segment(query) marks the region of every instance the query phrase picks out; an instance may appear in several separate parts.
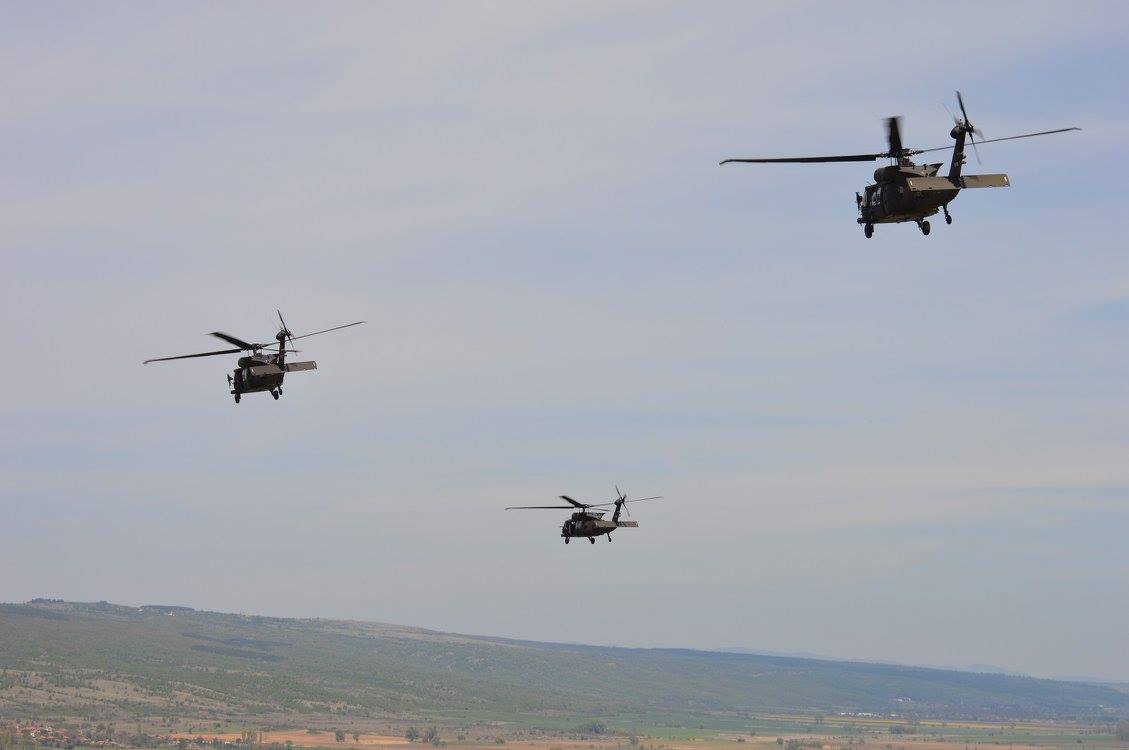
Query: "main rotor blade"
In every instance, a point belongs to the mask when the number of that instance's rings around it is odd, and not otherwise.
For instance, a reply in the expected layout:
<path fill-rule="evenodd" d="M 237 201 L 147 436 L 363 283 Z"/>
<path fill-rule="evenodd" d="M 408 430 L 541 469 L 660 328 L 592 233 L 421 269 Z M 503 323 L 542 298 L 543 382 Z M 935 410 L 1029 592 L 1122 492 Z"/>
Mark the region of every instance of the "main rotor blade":
<path fill-rule="evenodd" d="M 291 341 L 325 333 L 365 323 L 365 321 L 358 321 L 352 323 L 338 326 L 311 333 L 295 336 L 288 336 Z"/>
<path fill-rule="evenodd" d="M 657 499 L 662 499 L 663 496 L 654 496 L 650 497 L 642 498 L 621 501 L 624 503 L 632 503 Z M 588 508 L 595 508 L 612 507 L 618 503 L 614 501 L 612 502 L 589 505 Z"/>
<path fill-rule="evenodd" d="M 890 117 L 886 119 L 887 131 L 887 137 L 890 154 L 900 155 L 903 150 L 902 141 L 900 131 L 900 117 Z"/>
<path fill-rule="evenodd" d="M 147 364 L 151 362 L 165 361 L 182 359 L 203 357 L 228 354 L 243 352 L 245 348 L 239 348 L 192 354 L 149 359 L 144 361 L 143 364 Z"/>
<path fill-rule="evenodd" d="M 1074 126 L 1052 130 L 992 139 L 977 141 L 978 145 L 1024 138 L 1054 134 L 1072 131 L 1079 131 L 1082 129 Z M 951 146 L 938 147 L 918 150 L 913 150 L 912 154 L 918 154 L 939 151 L 949 150 L 953 147 Z"/>
<path fill-rule="evenodd" d="M 891 153 L 877 153 L 875 154 L 866 154 L 831 156 L 798 157 L 790 158 L 734 158 L 723 160 L 718 164 L 723 165 L 729 163 L 813 163 L 836 162 L 858 162 L 873 161 L 879 158 L 890 157 Z"/>
<path fill-rule="evenodd" d="M 216 331 L 209 334 L 227 342 L 234 346 L 238 346 L 242 349 L 249 350 L 257 348 L 261 348 L 262 345 L 254 344 L 249 343 L 238 338 L 225 333 Z"/>
<path fill-rule="evenodd" d="M 518 509 L 563 509 L 572 510 L 574 506 L 512 506 L 504 508 L 505 510 Z"/>
<path fill-rule="evenodd" d="M 568 496 L 562 495 L 558 497 L 570 503 L 573 507 L 581 508 L 592 507 L 587 504 L 579 502 Z"/>

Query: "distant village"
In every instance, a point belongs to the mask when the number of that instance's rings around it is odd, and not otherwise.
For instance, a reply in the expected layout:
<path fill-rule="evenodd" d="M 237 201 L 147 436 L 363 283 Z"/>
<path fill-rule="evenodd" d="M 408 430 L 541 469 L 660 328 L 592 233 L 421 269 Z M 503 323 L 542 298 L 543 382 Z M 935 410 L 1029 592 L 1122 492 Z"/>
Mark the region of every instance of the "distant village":
<path fill-rule="evenodd" d="M 29 747 L 51 747 L 72 748 L 76 746 L 118 748 L 126 746 L 113 739 L 113 731 L 105 725 L 98 725 L 87 728 L 75 728 L 35 722 L 11 722 L 0 725 L 0 748 Z"/>

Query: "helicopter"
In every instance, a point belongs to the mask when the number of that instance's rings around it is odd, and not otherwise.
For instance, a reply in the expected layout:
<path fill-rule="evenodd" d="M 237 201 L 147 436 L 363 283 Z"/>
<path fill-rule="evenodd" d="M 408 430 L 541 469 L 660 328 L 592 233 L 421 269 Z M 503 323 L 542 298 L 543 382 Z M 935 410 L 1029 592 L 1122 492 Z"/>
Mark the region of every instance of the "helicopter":
<path fill-rule="evenodd" d="M 561 535 L 567 545 L 572 537 L 585 537 L 594 545 L 596 536 L 605 535 L 611 543 L 611 532 L 618 528 L 638 528 L 638 521 L 619 521 L 621 511 L 627 510 L 628 517 L 631 513 L 626 508 L 626 504 L 650 500 L 661 499 L 662 495 L 629 500 L 626 495 L 616 486 L 617 499 L 611 502 L 596 504 L 582 503 L 566 495 L 558 496 L 570 505 L 546 506 L 509 506 L 505 510 L 520 509 L 578 509 L 561 526 Z M 607 508 L 615 506 L 610 520 L 605 520 L 606 511 L 591 510 L 597 508 Z"/>
<path fill-rule="evenodd" d="M 954 125 L 949 134 L 955 140 L 948 175 L 938 176 L 942 163 L 917 165 L 910 158 L 919 154 L 948 150 L 949 146 L 924 149 L 910 149 L 903 147 L 899 117 L 886 118 L 888 149 L 882 153 L 786 158 L 730 158 L 719 163 L 793 163 L 863 162 L 886 158 L 892 163 L 877 168 L 874 173 L 874 184 L 866 186 L 862 194 L 856 192 L 857 223 L 863 226 L 865 237 L 873 236 L 874 224 L 916 222 L 923 235 L 930 235 L 930 222 L 926 219 L 942 210 L 947 225 L 954 221 L 947 207 L 962 189 L 1001 187 L 1010 187 L 1007 174 L 962 175 L 962 168 L 965 163 L 965 144 L 967 138 L 980 164 L 976 138 L 983 135 L 970 121 L 961 94 L 958 90 L 956 96 L 963 118 L 953 115 Z M 1081 130 L 1077 126 L 979 141 L 983 144 Z"/>
<path fill-rule="evenodd" d="M 285 347 L 288 340 L 292 348 L 295 340 L 354 326 L 365 322 L 359 321 L 294 337 L 284 321 L 280 311 L 276 310 L 282 327 L 275 336 L 276 343 L 250 343 L 231 335 L 217 331 L 209 334 L 233 345 L 236 348 L 193 354 L 156 358 L 145 360 L 143 364 L 154 362 L 203 357 L 244 352 L 251 352 L 248 356 L 240 357 L 232 374 L 227 375 L 228 386 L 236 404 L 240 402 L 243 393 L 269 392 L 276 401 L 282 394 L 282 383 L 286 373 L 313 370 L 317 367 L 315 361 L 295 362 L 285 362 L 286 353 L 298 353 L 296 349 Z"/>

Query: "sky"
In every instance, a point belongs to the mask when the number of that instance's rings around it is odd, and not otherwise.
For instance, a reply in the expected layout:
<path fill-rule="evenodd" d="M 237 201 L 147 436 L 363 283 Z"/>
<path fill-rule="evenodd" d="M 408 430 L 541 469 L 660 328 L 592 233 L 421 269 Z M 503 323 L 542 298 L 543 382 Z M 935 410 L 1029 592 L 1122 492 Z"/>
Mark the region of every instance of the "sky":
<path fill-rule="evenodd" d="M 468 633 L 599 644 L 754 649 L 959 667 L 983 663 L 1031 675 L 1129 680 L 1129 348 L 1129 257 L 1125 242 L 1129 125 L 1129 11 L 1123 3 L 764 3 L 569 2 L 80 4 L 0 3 L 0 209 L 5 366 L 0 377 L 0 602 L 43 596 L 292 616 L 375 620 Z M 1077 125 L 1082 132 L 984 146 L 965 172 L 1008 173 L 1010 189 L 964 192 L 951 206 L 954 224 L 879 226 L 869 241 L 855 222 L 854 194 L 871 180 L 870 164 L 719 166 L 721 158 L 871 152 L 885 148 L 882 118 L 900 113 L 907 146 L 946 146 L 956 87 L 985 138 Z M 276 307 L 296 334 L 361 319 L 365 325 L 299 342 L 319 370 L 288 377 L 281 400 L 251 393 L 236 407 L 225 384 L 234 356 L 142 365 L 142 359 L 221 348 L 209 330 L 261 341 L 276 333 Z M 617 484 L 633 496 L 665 496 L 633 507 L 641 528 L 617 531 L 611 544 L 561 544 L 562 511 L 503 511 L 509 505 L 552 504 L 558 494 L 607 501 Z"/>

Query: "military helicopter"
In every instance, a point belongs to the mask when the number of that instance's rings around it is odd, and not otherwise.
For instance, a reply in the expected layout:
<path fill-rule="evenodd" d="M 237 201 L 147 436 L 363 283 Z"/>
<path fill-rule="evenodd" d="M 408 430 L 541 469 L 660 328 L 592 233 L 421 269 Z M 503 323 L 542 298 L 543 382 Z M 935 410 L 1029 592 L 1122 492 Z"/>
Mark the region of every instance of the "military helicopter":
<path fill-rule="evenodd" d="M 867 186 L 862 194 L 856 193 L 857 223 L 863 226 L 866 238 L 873 236 L 875 224 L 915 221 L 924 235 L 930 235 L 929 217 L 943 210 L 946 224 L 953 223 L 947 206 L 963 188 L 1009 187 L 1010 183 L 1007 174 L 962 175 L 962 168 L 965 163 L 965 140 L 971 144 L 979 164 L 976 136 L 983 136 L 970 122 L 961 93 L 957 91 L 956 96 L 963 118 L 953 117 L 954 125 L 949 134 L 955 140 L 948 175 L 938 176 L 942 163 L 916 165 L 910 157 L 920 154 L 946 150 L 948 146 L 925 149 L 908 149 L 903 147 L 900 130 L 900 117 L 886 118 L 888 150 L 882 153 L 788 158 L 745 158 L 727 159 L 719 163 L 794 163 L 863 162 L 886 158 L 892 160 L 889 165 L 877 168 L 874 173 L 875 183 Z M 1077 126 L 979 141 L 982 144 L 1080 130 Z"/>
<path fill-rule="evenodd" d="M 594 545 L 596 536 L 605 535 L 611 542 L 611 532 L 617 528 L 638 527 L 638 521 L 619 521 L 621 511 L 626 510 L 626 504 L 662 498 L 657 496 L 629 500 L 625 494 L 616 486 L 617 499 L 611 502 L 596 504 L 583 503 L 563 494 L 560 498 L 570 505 L 546 506 L 512 506 L 505 509 L 578 509 L 562 524 L 561 535 L 567 545 L 572 537 L 585 537 Z M 615 509 L 610 520 L 605 520 L 606 511 L 595 511 L 594 508 L 608 508 L 613 506 Z"/>
<path fill-rule="evenodd" d="M 365 322 L 359 321 L 293 337 L 280 312 L 276 310 L 282 327 L 275 336 L 276 343 L 251 343 L 222 332 L 212 332 L 211 335 L 232 344 L 235 348 L 194 354 L 157 358 L 145 360 L 143 364 L 154 362 L 203 357 L 237 353 L 247 351 L 251 354 L 239 358 L 236 369 L 226 377 L 236 404 L 240 402 L 242 394 L 267 391 L 277 401 L 281 395 L 283 379 L 286 373 L 317 369 L 315 361 L 296 362 L 285 362 L 286 353 L 298 353 L 296 349 L 284 347 L 288 340 L 292 347 L 295 340 L 354 326 Z M 270 351 L 276 347 L 278 351 Z"/>

